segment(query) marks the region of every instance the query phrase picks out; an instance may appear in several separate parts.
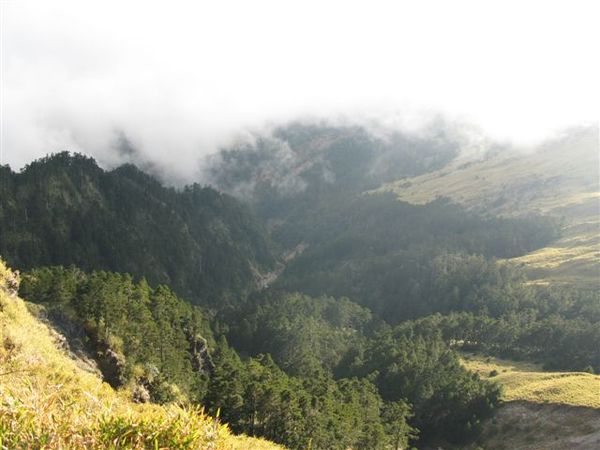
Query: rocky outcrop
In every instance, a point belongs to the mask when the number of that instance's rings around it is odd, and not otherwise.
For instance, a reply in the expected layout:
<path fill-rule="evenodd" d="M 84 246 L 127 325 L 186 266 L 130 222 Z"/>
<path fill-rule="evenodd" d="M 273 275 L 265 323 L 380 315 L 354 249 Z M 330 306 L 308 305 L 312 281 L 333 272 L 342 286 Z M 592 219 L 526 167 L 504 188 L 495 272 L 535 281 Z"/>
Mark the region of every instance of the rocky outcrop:
<path fill-rule="evenodd" d="M 193 370 L 199 373 L 206 373 L 210 375 L 213 373 L 215 367 L 211 357 L 206 339 L 198 335 L 189 337 L 190 345 L 190 351 Z"/>
<path fill-rule="evenodd" d="M 126 381 L 125 369 L 126 365 L 125 358 L 110 347 L 108 343 L 104 342 L 100 342 L 97 347 L 96 358 L 97 361 L 104 380 L 114 388 L 122 386 Z"/>
<path fill-rule="evenodd" d="M 18 270 L 14 271 L 14 272 L 7 268 L 7 269 L 2 268 L 3 274 L 2 272 L 0 287 L 12 297 L 16 297 L 18 293 L 19 286 L 20 280 L 20 274 Z"/>
<path fill-rule="evenodd" d="M 140 384 L 135 385 L 132 391 L 132 400 L 136 403 L 149 403 L 151 400 L 151 396 L 147 386 L 142 383 L 138 383 Z"/>

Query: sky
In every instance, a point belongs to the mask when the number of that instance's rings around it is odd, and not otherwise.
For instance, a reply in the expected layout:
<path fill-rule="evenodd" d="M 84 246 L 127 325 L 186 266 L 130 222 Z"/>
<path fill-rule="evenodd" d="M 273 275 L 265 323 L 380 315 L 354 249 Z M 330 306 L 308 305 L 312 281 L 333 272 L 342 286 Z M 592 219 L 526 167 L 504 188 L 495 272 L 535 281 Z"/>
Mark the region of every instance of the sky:
<path fill-rule="evenodd" d="M 145 159 L 187 182 L 197 176 L 200 159 L 250 131 L 297 119 L 376 120 L 413 130 L 435 115 L 472 124 L 493 138 L 528 146 L 566 127 L 599 121 L 599 2 L 574 0 L 562 1 L 349 1 L 218 1 L 208 2 L 156 1 L 48 1 L 2 0 L 1 37 L 1 162 L 17 169 L 34 159 L 62 149 L 87 153 L 109 168 L 124 159 L 118 151 L 119 136 L 125 136 Z"/>

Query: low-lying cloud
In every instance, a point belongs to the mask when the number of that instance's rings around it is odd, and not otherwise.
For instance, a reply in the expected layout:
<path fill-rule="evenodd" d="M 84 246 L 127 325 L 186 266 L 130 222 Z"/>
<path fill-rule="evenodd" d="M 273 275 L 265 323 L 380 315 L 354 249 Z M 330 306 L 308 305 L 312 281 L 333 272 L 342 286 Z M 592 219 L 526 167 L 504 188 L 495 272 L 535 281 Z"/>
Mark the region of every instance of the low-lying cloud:
<path fill-rule="evenodd" d="M 247 129 L 256 134 L 277 124 L 300 118 L 325 118 L 416 131 L 431 123 L 438 114 L 476 124 L 496 138 L 528 143 L 564 126 L 597 119 L 598 61 L 593 56 L 598 36 L 592 2 L 544 3 L 542 9 L 518 2 L 485 2 L 410 2 L 410 6 L 387 2 L 263 2 L 216 2 L 211 6 L 180 2 L 51 2 L 3 2 L 2 45 L 2 163 L 17 169 L 33 159 L 54 151 L 69 150 L 90 154 L 106 167 L 132 160 L 156 169 L 177 183 L 198 179 L 203 157 L 245 137 Z"/>

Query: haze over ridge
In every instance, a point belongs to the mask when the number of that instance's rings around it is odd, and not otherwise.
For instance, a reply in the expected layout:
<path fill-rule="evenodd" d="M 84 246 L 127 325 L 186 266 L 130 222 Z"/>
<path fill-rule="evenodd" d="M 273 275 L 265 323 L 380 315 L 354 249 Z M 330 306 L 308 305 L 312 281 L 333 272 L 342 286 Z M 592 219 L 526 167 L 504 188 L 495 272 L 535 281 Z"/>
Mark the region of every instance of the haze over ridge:
<path fill-rule="evenodd" d="M 7 2 L 2 4 L 2 162 L 17 168 L 49 152 L 67 149 L 91 154 L 108 167 L 123 161 L 121 135 L 139 152 L 141 160 L 161 167 L 171 178 L 189 181 L 197 178 L 200 158 L 248 132 L 299 118 L 346 120 L 361 124 L 383 121 L 387 126 L 416 131 L 439 115 L 451 122 L 472 123 L 496 139 L 529 144 L 572 124 L 597 121 L 598 63 L 592 56 L 598 36 L 594 2 L 545 2 L 543 6 L 513 2 L 485 5 L 467 0 L 451 4 L 437 2 L 397 5 L 377 1 L 374 8 L 355 2 L 301 3 L 291 10 L 275 2 L 225 2 L 211 7 L 179 3 L 168 11 L 161 3 L 107 2 L 92 5 L 66 1 L 49 2 Z"/>

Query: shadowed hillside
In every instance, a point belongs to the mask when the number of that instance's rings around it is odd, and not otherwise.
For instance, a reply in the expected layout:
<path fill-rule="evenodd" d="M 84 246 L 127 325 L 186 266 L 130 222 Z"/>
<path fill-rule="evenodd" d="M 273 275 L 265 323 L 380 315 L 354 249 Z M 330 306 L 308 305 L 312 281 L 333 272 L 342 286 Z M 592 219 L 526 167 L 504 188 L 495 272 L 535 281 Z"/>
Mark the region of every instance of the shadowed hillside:
<path fill-rule="evenodd" d="M 216 303 L 253 289 L 258 271 L 272 267 L 273 260 L 262 226 L 244 205 L 229 196 L 196 184 L 179 191 L 162 185 L 154 178 L 129 164 L 108 172 L 98 167 L 93 159 L 78 154 L 72 155 L 65 152 L 34 161 L 19 173 L 14 173 L 7 167 L 0 167 L 0 252 L 9 264 L 22 270 L 40 266 L 73 264 L 86 270 L 99 269 L 130 273 L 135 276 L 145 276 L 151 284 L 164 283 L 189 300 L 205 303 Z"/>

